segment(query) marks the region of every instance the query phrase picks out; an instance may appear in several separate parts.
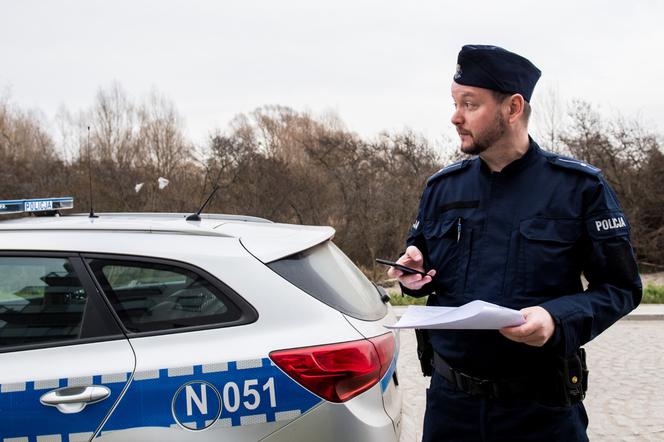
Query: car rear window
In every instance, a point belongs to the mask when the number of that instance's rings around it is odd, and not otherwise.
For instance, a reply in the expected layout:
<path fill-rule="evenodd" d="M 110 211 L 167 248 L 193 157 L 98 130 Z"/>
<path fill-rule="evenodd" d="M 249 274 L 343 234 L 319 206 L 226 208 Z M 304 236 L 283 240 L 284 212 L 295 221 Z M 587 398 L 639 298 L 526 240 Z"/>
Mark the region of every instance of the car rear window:
<path fill-rule="evenodd" d="M 191 269 L 184 268 L 167 262 L 95 258 L 88 261 L 94 275 L 126 329 L 131 332 L 149 332 L 207 325 L 238 325 L 252 320 L 236 303 L 241 300 L 234 295 L 235 303 L 231 300 L 230 288 L 224 293 L 221 288 Z"/>
<path fill-rule="evenodd" d="M 364 320 L 377 320 L 383 318 L 388 310 L 381 300 L 377 289 L 339 248 L 329 240 L 319 245 L 270 263 L 267 265 L 278 274 L 299 288 L 317 299 L 347 315 Z"/>

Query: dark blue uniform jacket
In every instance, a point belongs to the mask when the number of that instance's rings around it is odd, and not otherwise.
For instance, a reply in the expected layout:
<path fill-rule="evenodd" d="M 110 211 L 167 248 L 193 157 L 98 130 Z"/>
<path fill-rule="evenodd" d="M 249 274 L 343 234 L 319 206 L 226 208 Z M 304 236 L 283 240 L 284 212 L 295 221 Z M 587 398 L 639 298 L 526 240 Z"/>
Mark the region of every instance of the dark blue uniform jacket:
<path fill-rule="evenodd" d="M 598 169 L 582 162 L 543 151 L 532 139 L 528 152 L 499 172 L 493 172 L 478 158 L 461 161 L 444 168 L 429 179 L 421 200 L 417 219 L 410 231 L 407 243 L 418 247 L 424 253 L 426 270 L 434 268 L 437 272 L 432 282 L 417 291 L 403 290 L 407 295 L 422 296 L 433 293 L 428 299 L 428 305 L 457 306 L 478 299 L 515 309 L 540 305 L 551 314 L 556 324 L 555 335 L 541 348 L 511 341 L 494 331 L 429 331 L 433 348 L 456 369 L 478 377 L 498 379 L 531 376 L 554 367 L 559 356 L 568 356 L 637 306 L 641 298 L 641 284 L 629 239 L 630 227 L 614 193 Z M 584 291 L 581 280 L 582 273 L 590 284 Z"/>

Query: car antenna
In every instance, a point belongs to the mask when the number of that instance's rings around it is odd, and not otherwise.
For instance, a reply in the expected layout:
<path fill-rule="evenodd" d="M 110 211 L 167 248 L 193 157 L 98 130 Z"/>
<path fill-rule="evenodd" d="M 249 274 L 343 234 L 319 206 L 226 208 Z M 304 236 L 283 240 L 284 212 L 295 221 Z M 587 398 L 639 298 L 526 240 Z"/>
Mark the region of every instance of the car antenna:
<path fill-rule="evenodd" d="M 209 203 L 219 187 L 218 185 L 215 185 L 207 199 L 205 201 L 200 208 L 195 214 L 190 215 L 185 219 L 188 221 L 201 221 L 200 215 L 201 213 Z"/>
<path fill-rule="evenodd" d="M 89 183 L 89 197 L 90 209 L 89 218 L 98 218 L 98 216 L 94 214 L 93 203 L 92 179 L 91 166 L 90 142 L 90 126 L 87 126 L 87 147 L 88 161 Z"/>

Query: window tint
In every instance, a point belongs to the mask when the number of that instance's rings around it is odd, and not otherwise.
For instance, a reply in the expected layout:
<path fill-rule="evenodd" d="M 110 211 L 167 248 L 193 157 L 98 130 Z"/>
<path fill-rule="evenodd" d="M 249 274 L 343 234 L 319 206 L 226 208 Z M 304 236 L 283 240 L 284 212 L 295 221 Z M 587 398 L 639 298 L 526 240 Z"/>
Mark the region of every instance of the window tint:
<path fill-rule="evenodd" d="M 387 307 L 380 299 L 380 295 L 375 287 L 340 249 L 330 241 L 326 242 L 307 250 L 267 264 L 270 268 L 299 288 L 332 307 L 355 318 L 369 320 L 377 320 L 385 316 Z"/>
<path fill-rule="evenodd" d="M 242 312 L 216 287 L 203 277 L 190 270 L 163 263 L 97 259 L 93 259 L 88 262 L 95 276 L 127 330 L 134 332 L 143 332 L 236 321 L 242 317 Z"/>
<path fill-rule="evenodd" d="M 67 258 L 5 257 L 0 257 L 0 347 L 5 347 L 75 339 L 79 336 L 87 295 Z"/>

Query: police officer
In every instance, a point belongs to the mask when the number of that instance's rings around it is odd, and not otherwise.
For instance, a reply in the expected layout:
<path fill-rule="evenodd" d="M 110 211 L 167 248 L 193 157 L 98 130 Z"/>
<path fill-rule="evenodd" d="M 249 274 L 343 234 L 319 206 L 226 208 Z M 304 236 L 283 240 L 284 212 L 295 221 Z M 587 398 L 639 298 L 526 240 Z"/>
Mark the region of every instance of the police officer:
<path fill-rule="evenodd" d="M 496 46 L 466 45 L 460 50 L 451 91 L 455 109 L 451 120 L 459 134 L 462 152 L 475 156 L 445 167 L 427 180 L 416 219 L 409 233 L 406 252 L 397 262 L 427 272 L 428 276 L 407 275 L 391 267 L 387 274 L 398 279 L 405 294 L 428 297 L 428 306 L 458 306 L 477 299 L 520 310 L 526 319 L 523 325 L 494 331 L 476 330 L 427 330 L 431 352 L 423 366 L 433 371 L 427 402 L 423 435 L 423 441 L 585 441 L 588 420 L 582 402 L 588 377 L 581 347 L 638 305 L 641 298 L 641 283 L 629 239 L 630 227 L 614 193 L 598 169 L 586 163 L 543 151 L 528 134 L 529 101 L 541 73 L 529 60 Z M 590 285 L 584 290 L 580 278 L 582 272 Z"/>

